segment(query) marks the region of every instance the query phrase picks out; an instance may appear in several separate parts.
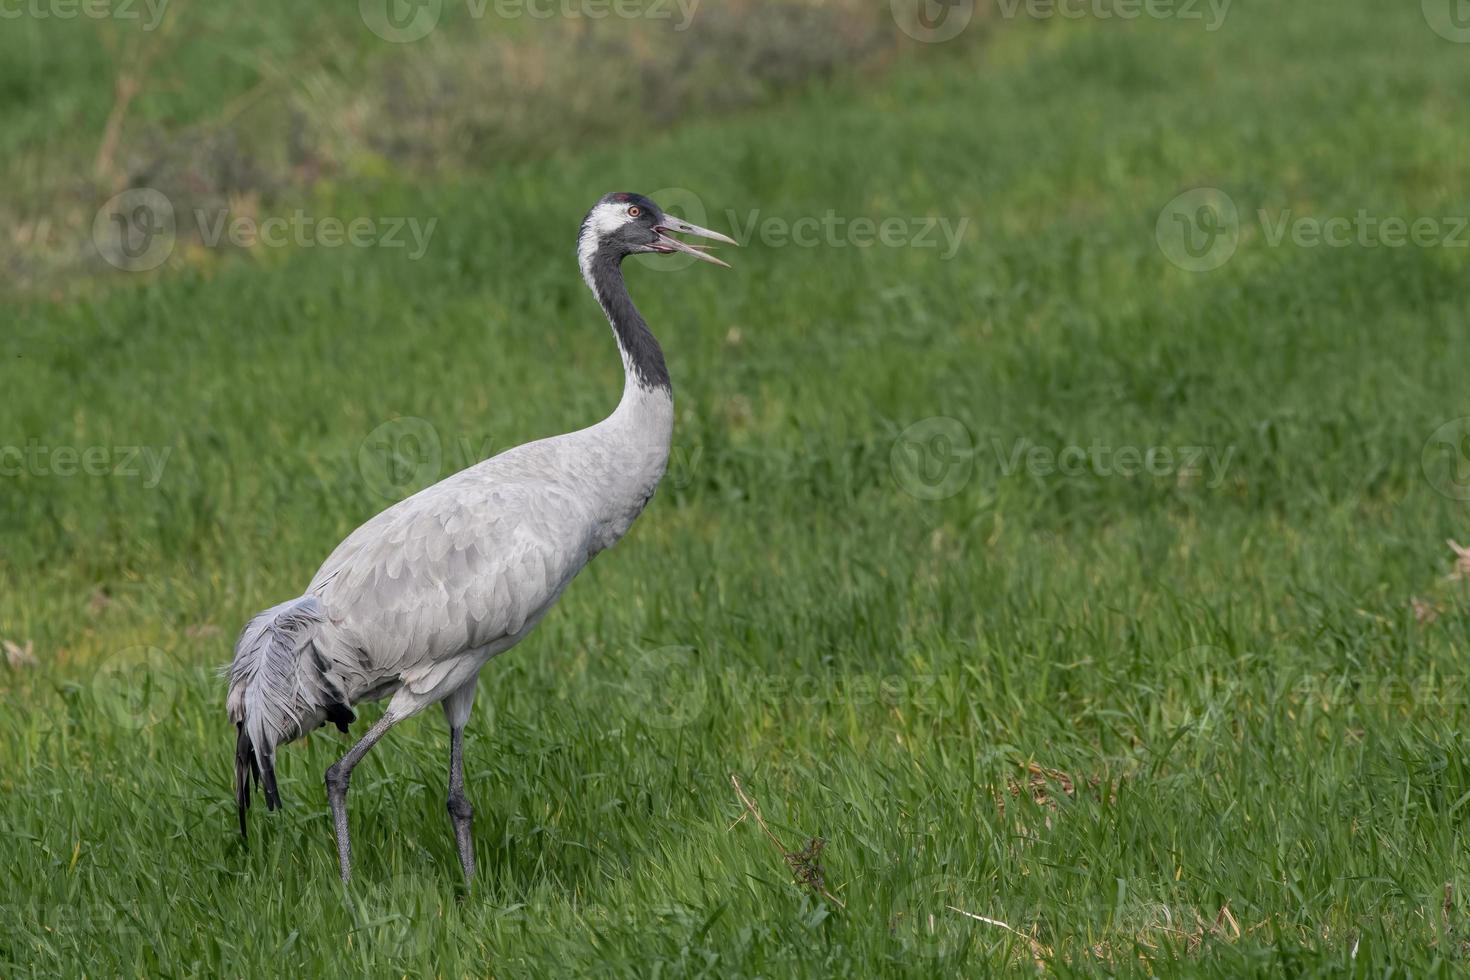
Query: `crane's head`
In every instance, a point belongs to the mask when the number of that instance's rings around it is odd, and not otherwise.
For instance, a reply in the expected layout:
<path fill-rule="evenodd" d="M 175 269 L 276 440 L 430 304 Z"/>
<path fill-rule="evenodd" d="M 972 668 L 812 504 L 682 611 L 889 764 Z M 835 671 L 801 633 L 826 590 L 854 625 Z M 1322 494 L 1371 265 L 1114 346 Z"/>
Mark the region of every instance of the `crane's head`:
<path fill-rule="evenodd" d="M 700 246 L 691 245 L 674 237 L 674 233 L 700 237 L 731 245 L 739 243 L 724 235 L 666 214 L 654 201 L 634 193 L 619 192 L 605 195 L 584 219 L 579 239 L 579 252 L 584 269 L 595 256 L 612 256 L 619 261 L 628 255 L 646 253 L 682 253 L 712 264 L 728 268 L 726 263 L 710 255 Z"/>

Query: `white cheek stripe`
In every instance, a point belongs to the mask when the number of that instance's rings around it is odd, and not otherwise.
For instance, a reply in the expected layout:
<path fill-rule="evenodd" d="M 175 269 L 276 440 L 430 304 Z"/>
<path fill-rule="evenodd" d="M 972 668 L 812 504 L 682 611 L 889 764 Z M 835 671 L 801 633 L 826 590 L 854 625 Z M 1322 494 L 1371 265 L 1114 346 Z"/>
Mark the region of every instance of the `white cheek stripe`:
<path fill-rule="evenodd" d="M 590 215 L 578 244 L 579 264 L 585 281 L 591 288 L 590 266 L 591 260 L 597 249 L 600 239 L 633 220 L 627 213 L 628 205 L 608 202 L 598 205 Z"/>
<path fill-rule="evenodd" d="M 593 211 L 590 226 L 600 236 L 606 235 L 634 220 L 628 213 L 629 205 L 608 202 L 597 206 Z"/>

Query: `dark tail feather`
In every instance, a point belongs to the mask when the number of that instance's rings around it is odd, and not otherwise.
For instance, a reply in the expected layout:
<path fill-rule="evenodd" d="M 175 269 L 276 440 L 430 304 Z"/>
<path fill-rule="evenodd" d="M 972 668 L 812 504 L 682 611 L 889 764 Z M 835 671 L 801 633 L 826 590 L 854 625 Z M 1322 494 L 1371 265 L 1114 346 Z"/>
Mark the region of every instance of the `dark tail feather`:
<path fill-rule="evenodd" d="M 341 733 L 348 734 L 350 724 L 356 721 L 356 716 L 346 705 L 340 702 L 334 702 L 326 706 L 326 714 L 327 720 L 335 724 Z"/>
<path fill-rule="evenodd" d="M 263 785 L 268 811 L 274 811 L 281 807 L 272 760 L 268 757 L 261 760 L 242 722 L 237 724 L 237 739 L 235 773 L 235 785 L 238 817 L 242 838 L 248 840 L 247 815 L 251 800 L 251 781 L 259 788 Z"/>
<path fill-rule="evenodd" d="M 251 797 L 250 786 L 252 777 L 259 783 L 259 774 L 251 741 L 245 730 L 244 723 L 237 724 L 237 740 L 235 766 L 235 786 L 238 818 L 242 839 L 248 840 L 247 817 Z"/>
<path fill-rule="evenodd" d="M 272 758 L 267 755 L 259 760 L 261 769 L 261 780 L 265 794 L 268 811 L 274 811 L 282 808 L 277 788 Z"/>
<path fill-rule="evenodd" d="M 263 791 L 270 811 L 281 807 L 273 765 L 276 746 L 302 735 L 309 727 L 320 725 L 323 708 L 340 724 L 352 715 L 343 704 L 338 711 L 331 703 L 344 700 L 327 672 L 327 661 L 316 645 L 331 640 L 327 613 L 316 596 L 301 596 L 261 612 L 247 623 L 235 645 L 235 657 L 229 669 L 228 717 L 241 726 L 237 735 L 236 768 L 236 795 L 243 833 L 246 810 L 250 801 L 250 782 Z"/>

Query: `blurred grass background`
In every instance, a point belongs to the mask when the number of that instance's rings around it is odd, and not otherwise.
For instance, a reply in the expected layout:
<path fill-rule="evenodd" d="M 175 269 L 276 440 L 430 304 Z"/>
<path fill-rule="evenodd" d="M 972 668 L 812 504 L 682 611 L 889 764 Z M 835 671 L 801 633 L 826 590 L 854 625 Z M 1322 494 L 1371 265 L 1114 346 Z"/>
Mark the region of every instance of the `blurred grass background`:
<path fill-rule="evenodd" d="M 0 98 L 15 124 L 0 136 L 0 175 L 15 192 L 0 210 L 11 236 L 0 257 L 12 283 L 55 289 L 98 259 L 87 241 L 100 192 L 143 186 L 161 191 L 182 212 L 205 206 L 253 216 L 337 184 L 490 173 L 505 164 L 577 155 L 588 148 L 654 134 L 682 120 L 770 103 L 809 83 L 841 77 L 846 85 L 883 72 L 910 40 L 895 27 L 886 3 L 858 0 L 505 0 L 410 4 L 392 0 L 314 9 L 268 0 L 244 17 L 227 5 L 189 0 L 110 0 L 118 17 L 12 17 L 0 42 Z M 949 49 L 979 40 L 984 17 Z M 413 16 L 433 27 L 419 38 Z M 386 21 L 383 12 L 397 9 L 403 20 Z"/>
<path fill-rule="evenodd" d="M 0 43 L 9 307 L 0 445 L 167 451 L 160 477 L 62 476 L 37 464 L 0 478 L 0 634 L 16 651 L 0 670 L 0 964 L 16 975 L 299 972 L 444 975 L 929 975 L 1045 968 L 1060 974 L 1447 973 L 1463 968 L 1467 945 L 1465 585 L 1445 540 L 1470 533 L 1432 434 L 1466 412 L 1464 250 L 1271 245 L 1256 212 L 1445 219 L 1468 213 L 1464 47 L 1435 35 L 1415 5 L 1238 2 L 1217 32 L 1189 20 L 1006 17 L 987 7 L 956 41 L 922 46 L 896 31 L 885 4 L 728 4 L 675 37 L 664 23 L 454 19 L 415 44 L 386 44 L 343 11 L 180 5 L 163 43 L 114 23 L 9 21 Z M 500 448 L 593 422 L 615 404 L 622 379 L 612 343 L 572 261 L 576 223 L 600 193 L 673 189 L 721 229 L 819 217 L 969 220 L 959 248 L 799 246 L 754 233 L 731 270 L 633 268 L 631 289 L 668 351 L 679 411 L 670 477 L 628 540 L 589 569 L 530 640 L 485 670 L 467 754 L 483 878 L 462 902 L 444 806 L 445 726 L 431 713 L 394 731 L 353 781 L 358 881 L 337 887 L 320 775 L 347 742 L 322 733 L 282 753 L 284 813 L 257 817 L 251 851 L 239 847 L 228 786 L 232 742 L 215 673 L 248 614 L 296 593 L 339 538 L 386 504 L 377 440 L 426 434 L 437 450 L 408 460 L 415 487 Z M 385 248 L 214 249 L 183 239 L 161 269 L 128 275 L 99 259 L 87 233 L 102 200 L 128 186 L 163 189 L 177 208 L 437 221 L 423 259 Z M 1236 255 L 1208 274 L 1172 266 L 1155 240 L 1159 215 L 1182 190 L 1220 187 L 1243 215 Z M 1092 446 L 1210 448 L 1220 474 L 1047 473 L 1008 465 L 1016 452 Z M 734 772 L 790 851 L 818 836 L 829 901 L 804 891 L 735 798 Z M 160 43 L 105 168 L 96 162 L 119 77 Z M 907 459 L 961 467 L 951 494 L 932 500 Z"/>

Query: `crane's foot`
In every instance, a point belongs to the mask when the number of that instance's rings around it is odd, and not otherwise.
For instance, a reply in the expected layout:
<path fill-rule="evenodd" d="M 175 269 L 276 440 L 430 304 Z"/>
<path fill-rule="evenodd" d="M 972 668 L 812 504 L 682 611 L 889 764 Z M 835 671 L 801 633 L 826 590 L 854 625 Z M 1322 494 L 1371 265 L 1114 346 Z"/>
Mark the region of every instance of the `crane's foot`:
<path fill-rule="evenodd" d="M 450 765 L 447 805 L 454 831 L 458 853 L 468 892 L 475 874 L 475 859 L 472 834 L 473 809 L 466 795 L 464 786 L 463 753 L 464 716 L 467 712 L 475 689 L 472 683 L 446 701 L 446 715 L 451 722 Z"/>
<path fill-rule="evenodd" d="M 340 763 L 328 768 L 325 779 L 328 797 L 331 809 L 339 859 L 340 878 L 344 884 L 351 881 L 351 850 L 346 801 L 350 775 L 339 768 Z"/>
<path fill-rule="evenodd" d="M 448 808 L 453 826 L 459 858 L 467 888 L 471 885 L 476 871 L 476 867 L 472 832 L 473 808 L 463 794 L 449 798 Z"/>
<path fill-rule="evenodd" d="M 331 809 L 338 851 L 341 879 L 345 884 L 351 880 L 351 851 L 347 807 L 347 796 L 352 771 L 374 744 L 402 717 L 394 711 L 394 703 L 390 703 L 389 708 L 379 720 L 339 761 L 327 769 L 325 776 L 326 789 Z"/>

